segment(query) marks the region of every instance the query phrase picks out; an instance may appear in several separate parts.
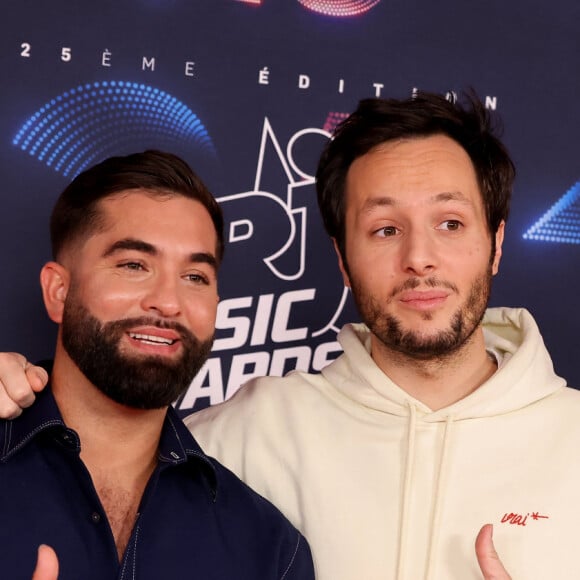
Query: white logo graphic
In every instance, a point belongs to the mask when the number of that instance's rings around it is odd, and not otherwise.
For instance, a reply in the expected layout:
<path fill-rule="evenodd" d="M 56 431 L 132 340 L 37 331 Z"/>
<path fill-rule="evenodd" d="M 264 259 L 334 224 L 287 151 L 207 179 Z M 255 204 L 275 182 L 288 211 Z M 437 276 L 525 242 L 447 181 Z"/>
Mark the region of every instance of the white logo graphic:
<path fill-rule="evenodd" d="M 263 258 L 263 262 L 276 277 L 285 281 L 296 281 L 303 277 L 306 267 L 306 252 L 308 220 L 314 218 L 308 214 L 308 208 L 295 201 L 301 188 L 313 188 L 315 181 L 314 175 L 305 172 L 296 161 L 294 155 L 294 147 L 300 139 L 306 136 L 319 135 L 326 139 L 331 137 L 327 131 L 317 128 L 306 128 L 298 131 L 289 140 L 284 153 L 269 121 L 266 117 L 263 126 L 254 186 L 254 190 L 218 198 L 225 212 L 227 202 L 245 200 L 249 198 L 267 200 L 272 204 L 276 204 L 286 217 L 288 226 L 288 236 L 284 244 L 273 253 Z M 262 176 L 264 168 L 264 158 L 269 144 L 273 148 L 288 182 L 285 198 L 262 189 Z M 255 230 L 253 220 L 247 216 L 229 222 L 228 244 L 242 242 L 252 237 Z M 324 327 L 312 331 L 311 335 L 316 337 L 329 330 L 339 331 L 334 324 L 342 311 L 349 291 L 345 288 L 334 313 Z M 284 264 L 280 259 L 291 251 L 297 258 L 290 264 Z M 264 214 L 260 214 L 259 219 L 264 220 Z"/>
<path fill-rule="evenodd" d="M 265 117 L 262 129 L 253 190 L 217 198 L 224 212 L 228 248 L 224 265 L 224 273 L 236 289 L 236 297 L 224 297 L 218 308 L 213 356 L 208 360 L 178 405 L 178 409 L 191 409 L 200 398 L 206 403 L 214 404 L 232 396 L 244 382 L 255 376 L 284 374 L 290 370 L 319 371 L 335 358 L 340 349 L 335 337 L 340 325 L 338 321 L 346 305 L 348 293 L 341 280 L 331 242 L 321 231 L 322 225 L 316 202 L 314 166 L 323 145 L 331 134 L 319 128 L 306 128 L 293 133 L 283 148 L 269 120 Z M 256 288 L 256 280 L 260 280 L 263 287 Z"/>

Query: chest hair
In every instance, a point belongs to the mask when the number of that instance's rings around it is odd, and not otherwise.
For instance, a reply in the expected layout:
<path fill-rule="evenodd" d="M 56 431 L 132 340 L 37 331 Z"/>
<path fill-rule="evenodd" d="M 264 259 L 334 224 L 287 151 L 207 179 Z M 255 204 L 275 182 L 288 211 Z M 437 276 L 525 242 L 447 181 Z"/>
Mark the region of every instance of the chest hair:
<path fill-rule="evenodd" d="M 119 559 L 121 561 L 132 533 L 133 528 L 135 524 L 138 509 L 144 489 L 144 486 L 139 489 L 134 488 L 130 490 L 124 488 L 118 485 L 102 484 L 97 487 L 97 492 L 107 516 L 108 521 L 113 534 Z"/>

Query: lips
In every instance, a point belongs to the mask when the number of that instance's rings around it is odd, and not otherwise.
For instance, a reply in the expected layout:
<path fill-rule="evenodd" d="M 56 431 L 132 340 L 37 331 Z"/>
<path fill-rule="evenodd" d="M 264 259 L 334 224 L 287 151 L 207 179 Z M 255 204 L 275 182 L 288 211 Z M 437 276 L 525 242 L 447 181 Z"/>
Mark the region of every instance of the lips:
<path fill-rule="evenodd" d="M 445 298 L 448 296 L 449 292 L 442 290 L 433 290 L 419 291 L 413 290 L 415 291 L 406 291 L 401 294 L 400 299 L 404 302 L 408 301 L 423 300 L 429 300 Z"/>
<path fill-rule="evenodd" d="M 403 292 L 398 299 L 406 306 L 417 309 L 429 309 L 440 305 L 445 302 L 450 292 L 443 290 L 435 290 L 419 291 L 415 290 Z"/>
<path fill-rule="evenodd" d="M 174 344 L 175 340 L 152 335 L 130 332 L 128 334 L 132 339 L 142 341 L 146 343 L 153 344 L 164 344 L 169 345 Z"/>
<path fill-rule="evenodd" d="M 158 351 L 165 352 L 175 350 L 180 341 L 180 335 L 176 331 L 169 329 L 163 329 L 155 327 L 146 327 L 142 328 L 132 329 L 127 331 L 127 336 L 131 339 L 131 343 L 142 349 L 149 351 Z"/>

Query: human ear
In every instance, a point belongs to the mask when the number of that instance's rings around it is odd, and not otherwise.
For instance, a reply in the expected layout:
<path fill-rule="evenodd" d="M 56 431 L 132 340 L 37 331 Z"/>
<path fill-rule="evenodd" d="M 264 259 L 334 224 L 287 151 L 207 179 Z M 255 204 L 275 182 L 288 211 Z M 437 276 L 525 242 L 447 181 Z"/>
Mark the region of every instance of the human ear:
<path fill-rule="evenodd" d="M 506 221 L 502 220 L 495 235 L 495 253 L 492 262 L 492 273 L 493 275 L 497 274 L 502 254 L 502 246 L 504 239 L 505 226 L 505 222 Z"/>
<path fill-rule="evenodd" d="M 48 262 L 43 267 L 40 274 L 40 280 L 44 302 L 49 318 L 54 322 L 58 324 L 62 323 L 62 314 L 64 309 L 64 305 L 70 285 L 70 274 L 66 268 L 56 262 Z"/>
<path fill-rule="evenodd" d="M 338 264 L 343 280 L 344 286 L 350 289 L 351 285 L 348 273 L 342 256 L 339 250 L 337 242 L 335 238 L 332 238 L 333 245 L 338 259 Z"/>

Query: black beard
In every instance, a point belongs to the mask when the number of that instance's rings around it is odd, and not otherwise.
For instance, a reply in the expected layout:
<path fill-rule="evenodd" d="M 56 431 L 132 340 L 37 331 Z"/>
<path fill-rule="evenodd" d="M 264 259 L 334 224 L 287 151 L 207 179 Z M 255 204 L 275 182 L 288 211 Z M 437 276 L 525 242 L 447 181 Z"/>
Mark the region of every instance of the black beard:
<path fill-rule="evenodd" d="M 425 337 L 416 332 L 403 330 L 399 320 L 395 317 L 384 313 L 379 303 L 371 297 L 362 298 L 366 292 L 352 280 L 352 294 L 362 319 L 372 332 L 386 348 L 406 356 L 411 359 L 425 361 L 436 360 L 449 357 L 463 346 L 473 334 L 481 322 L 486 310 L 491 290 L 492 273 L 490 265 L 485 272 L 473 282 L 467 300 L 453 315 L 448 329 L 431 336 Z M 407 281 L 404 286 L 395 290 L 393 294 L 404 289 L 417 288 L 421 283 L 416 277 Z M 422 283 L 432 287 L 442 286 L 456 288 L 449 284 L 441 283 L 435 279 L 428 279 Z M 431 319 L 432 315 L 426 311 L 423 316 L 426 321 Z"/>
<path fill-rule="evenodd" d="M 181 324 L 144 317 L 102 323 L 69 293 L 64 309 L 61 327 L 62 344 L 67 353 L 90 382 L 108 397 L 119 404 L 136 409 L 156 409 L 167 407 L 186 391 L 194 377 L 208 358 L 213 342 L 213 336 L 205 341 L 200 341 Z M 179 333 L 184 353 L 178 360 L 169 361 L 159 356 L 130 356 L 122 353 L 119 346 L 122 336 L 130 329 L 140 326 L 152 326 L 174 330 Z"/>

